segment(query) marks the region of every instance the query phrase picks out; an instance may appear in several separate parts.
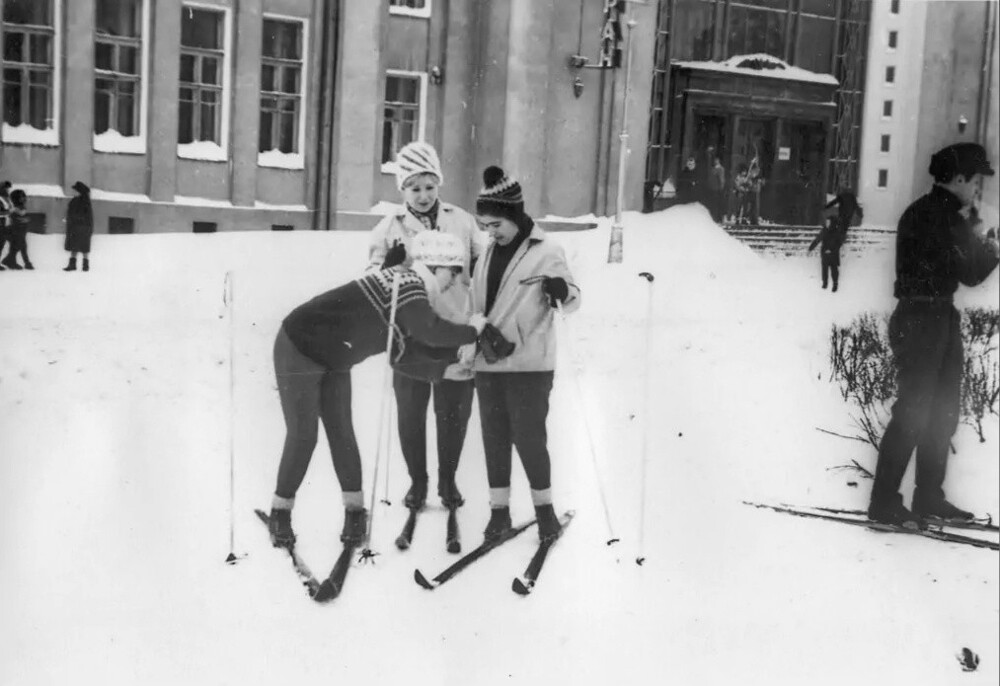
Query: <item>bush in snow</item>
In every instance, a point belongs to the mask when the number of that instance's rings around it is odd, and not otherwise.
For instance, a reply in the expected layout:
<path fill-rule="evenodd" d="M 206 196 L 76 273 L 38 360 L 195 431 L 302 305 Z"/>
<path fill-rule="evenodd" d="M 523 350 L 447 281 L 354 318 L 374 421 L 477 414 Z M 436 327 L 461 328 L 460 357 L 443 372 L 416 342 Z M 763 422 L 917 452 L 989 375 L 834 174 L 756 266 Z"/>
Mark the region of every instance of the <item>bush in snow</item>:
<path fill-rule="evenodd" d="M 890 407 L 895 391 L 895 372 L 887 335 L 888 318 L 867 313 L 857 317 L 848 327 L 832 326 L 830 357 L 832 377 L 839 385 L 843 398 L 857 408 L 852 418 L 863 434 L 859 437 L 877 447 L 890 415 Z"/>
<path fill-rule="evenodd" d="M 1000 367 L 997 363 L 997 356 L 1000 325 L 1000 311 L 981 308 L 965 309 L 962 324 L 963 338 L 965 342 L 965 353 L 962 394 L 962 420 L 976 431 L 981 443 L 985 441 L 983 421 L 990 414 L 997 415 L 1000 395 Z"/>
<path fill-rule="evenodd" d="M 888 338 L 888 318 L 867 313 L 858 317 L 848 327 L 832 326 L 830 349 L 831 378 L 838 383 L 843 398 L 856 408 L 851 417 L 860 431 L 858 438 L 877 448 L 887 424 L 896 389 L 894 361 Z M 975 430 L 981 442 L 985 442 L 983 422 L 990 414 L 997 415 L 1000 395 L 1000 374 L 997 339 L 1000 328 L 1000 311 L 974 308 L 963 311 L 962 332 L 965 354 L 962 385 L 961 420 Z"/>

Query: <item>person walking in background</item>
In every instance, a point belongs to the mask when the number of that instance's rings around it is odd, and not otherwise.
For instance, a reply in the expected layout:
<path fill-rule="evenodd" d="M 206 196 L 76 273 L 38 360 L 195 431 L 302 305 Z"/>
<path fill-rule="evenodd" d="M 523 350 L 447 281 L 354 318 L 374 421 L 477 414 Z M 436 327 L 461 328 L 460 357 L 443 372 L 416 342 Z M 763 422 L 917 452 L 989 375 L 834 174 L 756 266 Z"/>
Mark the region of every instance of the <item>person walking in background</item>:
<path fill-rule="evenodd" d="M 718 222 L 722 220 L 725 213 L 726 205 L 726 172 L 718 156 L 713 156 L 711 169 L 710 169 L 707 181 L 707 202 L 710 213 L 714 221 Z"/>
<path fill-rule="evenodd" d="M 832 292 L 837 292 L 840 272 L 841 249 L 846 240 L 849 228 L 854 222 L 863 219 L 863 212 L 854 194 L 848 191 L 837 194 L 837 197 L 825 206 L 826 211 L 837 206 L 837 216 L 829 217 L 825 226 L 811 243 L 807 252 L 812 251 L 817 245 L 821 245 L 821 260 L 822 288 L 826 289 L 828 285 L 828 278 L 832 276 Z"/>
<path fill-rule="evenodd" d="M 440 199 L 438 191 L 444 180 L 438 156 L 433 146 L 423 142 L 412 142 L 401 149 L 396 158 L 396 180 L 404 205 L 401 211 L 384 217 L 372 231 L 369 249 L 370 269 L 402 265 L 410 266 L 415 258 L 414 242 L 428 232 L 439 235 L 442 239 L 424 245 L 447 255 L 448 264 L 458 271 L 454 282 L 447 291 L 429 291 L 430 305 L 439 316 L 452 323 L 467 324 L 472 313 L 469 292 L 472 265 L 481 255 L 488 239 L 469 213 Z M 472 410 L 474 388 L 470 358 L 468 367 L 453 369 L 447 377 L 434 384 L 396 372 L 393 376 L 393 385 L 398 411 L 397 423 L 401 450 L 412 482 L 403 502 L 408 509 L 421 509 L 425 505 L 428 489 L 427 454 L 427 410 L 432 394 L 436 421 L 438 474 L 437 489 L 443 506 L 451 510 L 465 503 L 456 483 L 456 475 Z"/>
<path fill-rule="evenodd" d="M 93 230 L 93 216 L 89 186 L 78 180 L 72 187 L 78 194 L 70 200 L 66 216 L 66 228 L 65 249 L 72 254 L 64 271 L 73 271 L 77 269 L 77 254 L 82 252 L 82 271 L 89 271 L 89 255 Z"/>
<path fill-rule="evenodd" d="M 10 244 L 8 257 L 14 248 L 12 238 L 10 215 L 12 210 L 13 206 L 9 193 L 12 185 L 10 181 L 3 180 L 0 184 L 0 255 L 2 255 L 4 246 Z M 0 271 L 4 271 L 5 267 L 0 259 Z"/>
<path fill-rule="evenodd" d="M 1000 262 L 1000 249 L 994 236 L 981 235 L 965 216 L 972 209 L 983 175 L 995 175 L 982 145 L 962 142 L 945 148 L 932 155 L 929 170 L 935 181 L 931 191 L 911 204 L 901 216 L 897 229 L 895 297 L 899 300 L 889 322 L 889 337 L 897 371 L 897 396 L 890 421 L 881 440 L 868 514 L 875 521 L 914 528 L 924 519 L 963 520 L 973 516 L 945 499 L 944 485 L 951 438 L 958 426 L 964 353 L 960 327 L 961 315 L 952 302 L 959 283 L 972 287 L 984 281 Z M 899 487 L 914 449 L 916 453 L 915 488 L 910 511 L 903 504 Z"/>
<path fill-rule="evenodd" d="M 295 497 L 304 478 L 317 441 L 319 420 L 323 423 L 341 490 L 345 513 L 341 542 L 362 545 L 366 534 L 367 517 L 362 488 L 362 464 L 352 422 L 351 369 L 368 358 L 385 351 L 393 309 L 394 315 L 390 365 L 431 382 L 440 381 L 447 368 L 458 359 L 458 348 L 475 343 L 486 322 L 485 316 L 472 317 L 468 325 L 451 323 L 437 316 L 428 303 L 428 290 L 446 291 L 455 281 L 458 271 L 453 265 L 440 263 L 428 254 L 427 262 L 413 262 L 413 269 L 400 265 L 371 273 L 318 296 L 294 309 L 283 321 L 273 349 L 278 391 L 287 430 L 269 520 L 269 530 L 274 547 L 291 547 L 296 542 L 290 519 Z"/>
<path fill-rule="evenodd" d="M 521 185 L 494 165 L 484 171 L 482 188 L 477 201 L 477 219 L 493 239 L 483 258 L 477 262 L 473 279 L 474 311 L 485 313 L 506 341 L 513 344 L 513 353 L 499 360 L 485 335 L 475 361 L 475 382 L 479 405 L 490 495 L 491 516 L 484 533 L 486 541 L 495 540 L 512 527 L 509 507 L 512 447 L 516 447 L 531 488 L 541 541 L 558 537 L 561 527 L 552 505 L 550 456 L 547 447 L 546 423 L 556 359 L 553 309 L 561 308 L 570 313 L 580 306 L 580 289 L 574 282 L 562 248 L 547 237 L 525 212 Z"/>
<path fill-rule="evenodd" d="M 684 166 L 679 173 L 676 189 L 676 199 L 678 204 L 686 204 L 700 201 L 699 195 L 700 191 L 697 164 L 696 160 L 694 156 L 689 156 L 686 161 Z"/>
<path fill-rule="evenodd" d="M 22 266 L 17 263 L 17 254 L 21 255 L 24 269 L 30 270 L 34 269 L 29 257 L 27 249 L 27 236 L 30 222 L 27 213 L 26 206 L 27 196 L 23 190 L 17 189 L 11 193 L 10 198 L 12 205 L 9 220 L 10 241 L 12 246 L 7 258 L 2 261 L 3 265 L 11 269 L 20 270 Z"/>

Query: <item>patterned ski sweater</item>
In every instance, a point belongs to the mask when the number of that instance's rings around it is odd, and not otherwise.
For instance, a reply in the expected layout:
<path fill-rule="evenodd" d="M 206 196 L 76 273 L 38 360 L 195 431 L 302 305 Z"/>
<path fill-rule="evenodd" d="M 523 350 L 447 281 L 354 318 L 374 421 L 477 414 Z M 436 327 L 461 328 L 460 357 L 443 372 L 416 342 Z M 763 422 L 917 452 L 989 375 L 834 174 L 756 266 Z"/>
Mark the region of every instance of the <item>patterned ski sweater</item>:
<path fill-rule="evenodd" d="M 399 274 L 399 286 L 393 341 L 393 365 L 413 364 L 424 357 L 433 362 L 440 358 L 453 359 L 457 347 L 476 341 L 477 336 L 474 327 L 455 324 L 442 319 L 431 309 L 424 284 L 419 275 L 407 268 L 399 266 L 371 273 L 318 296 L 294 309 L 284 320 L 283 328 L 300 352 L 328 369 L 344 372 L 364 360 L 385 350 L 391 309 L 393 276 Z M 443 366 L 435 362 L 428 374 L 434 376 L 443 371 Z"/>

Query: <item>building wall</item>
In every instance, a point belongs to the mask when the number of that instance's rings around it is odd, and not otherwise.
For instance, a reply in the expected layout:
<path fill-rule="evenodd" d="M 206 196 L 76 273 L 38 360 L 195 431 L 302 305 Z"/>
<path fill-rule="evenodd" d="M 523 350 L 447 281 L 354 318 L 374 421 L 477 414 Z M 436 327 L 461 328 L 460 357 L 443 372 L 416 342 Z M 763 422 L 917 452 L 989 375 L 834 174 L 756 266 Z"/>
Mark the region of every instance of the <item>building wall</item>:
<path fill-rule="evenodd" d="M 890 13 L 890 0 L 874 0 L 868 83 L 870 98 L 866 104 L 860 196 L 868 223 L 894 227 L 900 215 L 911 202 L 929 189 L 933 181 L 927 172 L 930 156 L 941 147 L 960 141 L 982 141 L 994 159 L 997 154 L 996 117 L 990 118 L 988 103 L 995 102 L 997 72 L 988 68 L 988 59 L 996 60 L 995 47 L 991 58 L 989 25 L 996 26 L 996 3 L 985 0 L 908 0 L 901 2 L 899 15 Z M 884 83 L 885 66 L 897 67 L 897 84 L 890 86 Z M 887 47 L 888 30 L 899 31 L 899 47 L 894 51 Z M 882 118 L 882 104 L 885 99 L 895 101 L 892 119 Z M 880 152 L 881 134 L 891 135 L 891 149 L 888 154 Z M 888 171 L 888 185 L 880 189 L 878 181 L 879 170 Z M 987 182 L 986 198 L 995 197 L 995 180 Z M 962 118 L 966 121 L 963 131 L 959 123 Z"/>
<path fill-rule="evenodd" d="M 178 154 L 178 84 L 182 3 L 146 0 L 143 35 L 147 64 L 142 76 L 148 93 L 144 111 L 145 147 L 137 152 L 106 152 L 94 150 L 94 78 L 95 0 L 61 0 L 57 6 L 62 29 L 55 38 L 65 58 L 60 81 L 61 109 L 58 147 L 3 142 L 2 175 L 29 189 L 31 211 L 45 213 L 48 230 L 60 228 L 71 187 L 78 179 L 92 186 L 95 209 L 95 232 L 107 231 L 108 216 L 123 216 L 136 218 L 136 231 L 190 231 L 194 220 L 215 221 L 221 229 L 270 228 L 270 224 L 291 224 L 300 229 L 310 228 L 317 180 L 315 172 L 320 84 L 318 61 L 323 35 L 321 0 L 196 0 L 194 6 L 223 8 L 229 12 L 227 52 L 229 89 L 228 119 L 223 128 L 228 155 L 224 161 L 181 158 Z M 257 162 L 260 115 L 260 82 L 263 20 L 267 17 L 304 20 L 303 84 L 303 169 L 268 168 Z M 267 209 L 254 209 L 261 202 Z"/>
<path fill-rule="evenodd" d="M 914 142 L 918 135 L 922 95 L 926 79 L 923 70 L 916 65 L 923 65 L 928 4 L 919 0 L 900 3 L 898 14 L 890 12 L 891 0 L 872 0 L 866 94 L 862 131 L 862 147 L 858 195 L 864 209 L 866 223 L 877 226 L 895 226 L 901 212 L 913 199 L 914 169 L 926 169 L 926 164 L 920 164 Z M 896 67 L 896 83 L 885 84 L 885 71 L 888 66 Z M 888 41 L 891 30 L 897 32 L 898 42 L 895 49 L 889 47 Z M 893 111 L 890 117 L 882 116 L 885 101 L 892 101 Z M 881 152 L 882 136 L 889 136 L 890 151 Z M 887 173 L 887 186 L 879 187 L 879 170 Z"/>

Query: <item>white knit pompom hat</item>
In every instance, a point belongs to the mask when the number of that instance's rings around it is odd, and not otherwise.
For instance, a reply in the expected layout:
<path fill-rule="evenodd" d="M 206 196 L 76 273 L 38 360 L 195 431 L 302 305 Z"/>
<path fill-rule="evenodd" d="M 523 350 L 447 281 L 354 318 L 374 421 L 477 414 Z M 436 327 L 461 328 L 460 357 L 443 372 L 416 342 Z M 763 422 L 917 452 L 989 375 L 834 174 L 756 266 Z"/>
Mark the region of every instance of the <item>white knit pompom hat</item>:
<path fill-rule="evenodd" d="M 426 230 L 418 233 L 414 238 L 411 245 L 411 254 L 414 262 L 419 262 L 428 267 L 465 267 L 466 249 L 461 240 L 455 235 L 438 231 Z"/>
<path fill-rule="evenodd" d="M 428 173 L 437 177 L 439 185 L 443 184 L 443 176 L 439 159 L 434 147 L 423 141 L 414 141 L 404 146 L 396 156 L 395 165 L 395 171 L 398 190 L 402 191 L 407 180 L 416 175 Z"/>

